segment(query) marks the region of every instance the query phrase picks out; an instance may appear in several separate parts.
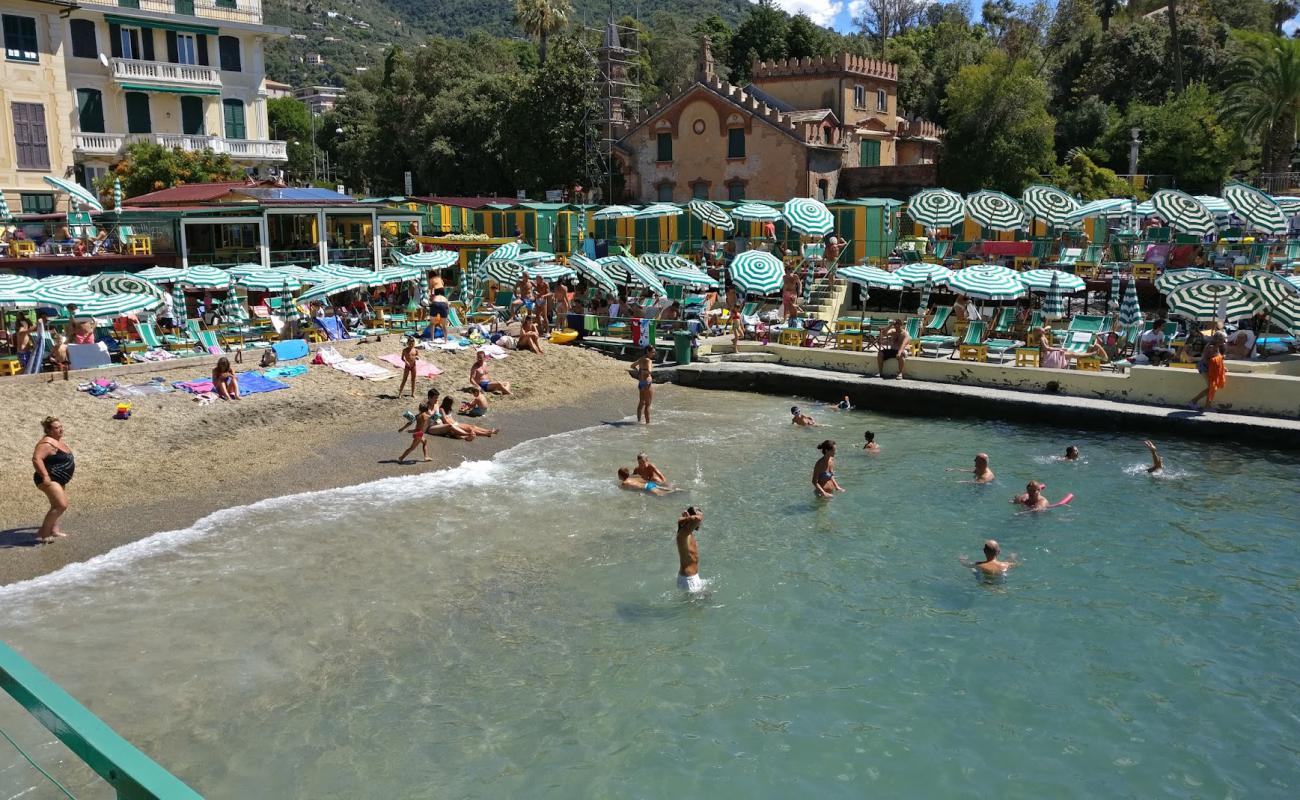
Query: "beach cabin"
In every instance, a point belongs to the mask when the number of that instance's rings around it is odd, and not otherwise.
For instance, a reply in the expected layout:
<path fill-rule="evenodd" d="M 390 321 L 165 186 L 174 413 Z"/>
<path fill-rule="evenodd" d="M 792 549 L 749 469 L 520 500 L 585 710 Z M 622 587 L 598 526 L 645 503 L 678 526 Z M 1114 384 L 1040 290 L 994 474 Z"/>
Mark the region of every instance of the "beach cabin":
<path fill-rule="evenodd" d="M 896 218 L 898 208 L 902 205 L 901 201 L 881 198 L 862 198 L 851 200 L 833 200 L 826 203 L 835 220 L 834 232 L 838 238 L 849 241 L 848 252 L 840 259 L 842 264 L 860 263 L 870 258 L 884 258 L 893 250 L 899 233 Z"/>

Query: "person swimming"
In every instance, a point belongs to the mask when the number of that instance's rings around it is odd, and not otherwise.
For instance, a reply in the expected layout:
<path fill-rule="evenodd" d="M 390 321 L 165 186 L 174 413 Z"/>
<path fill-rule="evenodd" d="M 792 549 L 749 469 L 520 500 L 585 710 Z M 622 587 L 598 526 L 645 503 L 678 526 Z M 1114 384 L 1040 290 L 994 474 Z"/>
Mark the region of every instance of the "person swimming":
<path fill-rule="evenodd" d="M 990 539 L 983 544 L 984 561 L 971 562 L 964 556 L 959 557 L 959 561 L 965 566 L 970 567 L 984 580 L 993 580 L 1003 577 L 1011 569 L 1020 565 L 1015 559 L 1014 554 L 1006 560 L 999 560 L 1000 546 L 996 540 Z"/>
<path fill-rule="evenodd" d="M 971 482 L 978 484 L 986 484 L 995 481 L 995 476 L 990 467 L 990 461 L 989 456 L 985 453 L 977 453 L 974 459 L 974 468 L 972 471 L 973 479 Z M 966 471 L 966 468 L 947 468 L 947 471 Z"/>
<path fill-rule="evenodd" d="M 845 491 L 838 483 L 835 478 L 834 467 L 834 457 L 836 449 L 836 443 L 832 440 L 825 440 L 816 448 L 823 453 L 814 466 L 812 481 L 817 498 L 831 499 L 834 492 L 841 492 Z"/>
<path fill-rule="evenodd" d="M 1152 465 L 1146 471 L 1151 474 L 1163 471 L 1163 461 L 1154 443 L 1150 439 L 1143 442 L 1148 449 L 1152 460 Z"/>
<path fill-rule="evenodd" d="M 1046 498 L 1042 496 L 1041 491 L 1046 485 L 1034 480 L 1027 482 L 1025 493 L 1012 498 L 1011 502 L 1016 504 L 1023 505 L 1027 511 L 1038 511 L 1049 507 L 1049 502 Z"/>
<path fill-rule="evenodd" d="M 850 400 L 848 396 L 844 396 L 840 402 L 834 407 L 839 410 L 852 410 L 853 406 L 851 405 Z"/>
<path fill-rule="evenodd" d="M 703 517 L 702 511 L 692 506 L 687 508 L 677 521 L 676 543 L 679 555 L 679 571 L 677 577 L 677 588 L 694 594 L 704 591 L 707 587 L 707 581 L 699 576 L 699 563 L 698 546 L 695 534 L 701 526 Z"/>
<path fill-rule="evenodd" d="M 803 427 L 817 427 L 817 424 L 812 417 L 802 412 L 799 407 L 795 406 L 790 409 L 792 416 L 792 424 Z"/>
<path fill-rule="evenodd" d="M 1066 448 L 1063 460 L 1072 462 L 1080 460 L 1080 452 L 1076 446 L 1071 445 Z"/>
<path fill-rule="evenodd" d="M 871 431 L 866 431 L 864 435 L 865 441 L 863 449 L 868 452 L 877 453 L 881 450 L 876 441 L 875 433 Z"/>
<path fill-rule="evenodd" d="M 631 470 L 625 467 L 620 467 L 617 472 L 620 488 L 626 490 L 640 492 L 657 496 L 661 496 L 671 493 L 676 490 L 661 485 L 655 481 L 647 481 L 633 474 Z"/>
<path fill-rule="evenodd" d="M 669 488 L 669 482 L 661 471 L 649 459 L 646 453 L 642 452 L 637 454 L 636 459 L 636 467 L 632 470 L 635 475 L 648 483 L 652 482 L 660 486 Z"/>

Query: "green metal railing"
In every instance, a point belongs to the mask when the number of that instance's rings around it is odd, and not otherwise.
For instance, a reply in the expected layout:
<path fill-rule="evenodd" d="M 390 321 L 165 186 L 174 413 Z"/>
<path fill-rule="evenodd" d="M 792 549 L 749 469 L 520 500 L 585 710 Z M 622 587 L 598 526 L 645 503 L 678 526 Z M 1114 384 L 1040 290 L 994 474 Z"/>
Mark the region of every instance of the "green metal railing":
<path fill-rule="evenodd" d="M 115 789 L 119 800 L 202 800 L 201 796 L 124 739 L 33 665 L 4 643 L 0 643 L 0 686 L 87 765 Z M 26 759 L 69 797 L 74 796 L 40 767 L 6 735 L 5 736 Z"/>

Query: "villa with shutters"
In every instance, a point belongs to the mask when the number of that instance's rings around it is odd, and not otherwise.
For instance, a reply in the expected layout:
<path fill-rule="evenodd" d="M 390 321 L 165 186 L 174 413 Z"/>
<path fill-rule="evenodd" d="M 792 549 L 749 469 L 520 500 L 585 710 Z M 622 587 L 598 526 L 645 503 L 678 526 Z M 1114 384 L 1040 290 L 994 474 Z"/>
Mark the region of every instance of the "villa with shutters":
<path fill-rule="evenodd" d="M 273 139 L 267 122 L 264 47 L 271 38 L 288 34 L 287 30 L 263 25 L 260 0 L 0 0 L 5 50 L 0 95 L 0 188 L 14 213 L 47 213 L 55 210 L 55 197 L 41 176 L 73 174 L 86 187 L 116 162 L 130 142 L 146 141 L 187 150 L 211 149 L 260 174 L 287 160 L 286 142 Z"/>

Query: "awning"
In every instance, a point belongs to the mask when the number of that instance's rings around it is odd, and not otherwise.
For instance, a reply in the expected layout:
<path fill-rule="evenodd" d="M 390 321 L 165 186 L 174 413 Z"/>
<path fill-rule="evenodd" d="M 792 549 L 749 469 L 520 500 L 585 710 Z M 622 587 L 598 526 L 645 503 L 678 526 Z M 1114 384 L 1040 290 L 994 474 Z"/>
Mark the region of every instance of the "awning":
<path fill-rule="evenodd" d="M 112 14 L 105 14 L 106 21 L 112 24 L 125 25 L 135 27 L 144 27 L 175 32 L 211 35 L 217 35 L 219 28 L 208 26 L 187 24 L 150 18 L 131 17 Z"/>
<path fill-rule="evenodd" d="M 213 88 L 191 88 L 123 83 L 120 87 L 126 90 L 187 95 L 203 95 L 220 96 L 221 90 Z"/>

